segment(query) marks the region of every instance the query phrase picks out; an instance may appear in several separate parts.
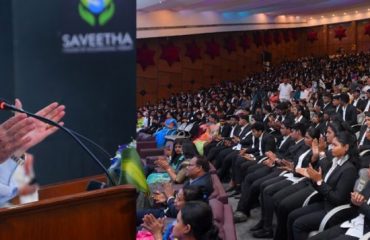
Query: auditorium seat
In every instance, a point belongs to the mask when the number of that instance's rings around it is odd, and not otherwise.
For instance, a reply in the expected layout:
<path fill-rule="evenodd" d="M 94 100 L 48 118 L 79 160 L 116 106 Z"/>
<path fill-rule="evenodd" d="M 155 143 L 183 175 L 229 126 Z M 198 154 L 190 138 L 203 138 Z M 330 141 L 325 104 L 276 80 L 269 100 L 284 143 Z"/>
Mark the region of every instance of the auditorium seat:
<path fill-rule="evenodd" d="M 219 236 L 221 239 L 228 240 L 236 240 L 236 235 L 235 226 L 233 220 L 232 207 L 228 204 L 224 204 L 216 199 L 212 199 L 208 201 L 213 213 L 214 221 L 215 219 L 215 224 L 219 230 Z"/>
<path fill-rule="evenodd" d="M 137 141 L 136 146 L 137 151 L 139 152 L 141 149 L 156 148 L 156 144 L 155 140 L 151 140 L 153 141 Z"/>
<path fill-rule="evenodd" d="M 229 203 L 228 202 L 228 197 L 223 187 L 223 186 L 218 177 L 216 174 L 211 174 L 212 182 L 213 182 L 213 186 L 214 190 L 210 197 L 210 199 L 216 199 L 225 204 Z"/>
<path fill-rule="evenodd" d="M 163 149 L 153 148 L 150 148 L 146 149 L 142 149 L 139 151 L 138 152 L 140 157 L 145 159 L 147 157 L 152 156 L 156 156 L 163 155 Z"/>
<path fill-rule="evenodd" d="M 217 171 L 213 164 L 211 163 L 209 163 L 210 167 L 210 171 L 209 169 L 210 174 L 216 174 L 217 172 Z"/>

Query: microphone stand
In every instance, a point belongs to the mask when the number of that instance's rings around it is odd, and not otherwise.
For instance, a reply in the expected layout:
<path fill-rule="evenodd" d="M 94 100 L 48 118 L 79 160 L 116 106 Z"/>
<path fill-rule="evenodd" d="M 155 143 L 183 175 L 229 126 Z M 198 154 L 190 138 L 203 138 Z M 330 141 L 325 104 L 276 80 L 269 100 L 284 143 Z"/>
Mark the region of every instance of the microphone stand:
<path fill-rule="evenodd" d="M 62 130 L 74 139 L 74 140 L 84 151 L 88 153 L 88 154 L 100 167 L 104 172 L 107 177 L 113 186 L 116 186 L 116 184 L 105 167 L 91 151 L 91 150 L 87 148 L 85 144 L 81 142 L 81 141 L 72 131 L 65 127 L 51 120 L 37 115 L 15 107 L 15 106 L 8 104 L 2 101 L 0 101 L 0 109 L 6 109 L 26 114 L 26 115 L 39 120 L 50 125 Z"/>

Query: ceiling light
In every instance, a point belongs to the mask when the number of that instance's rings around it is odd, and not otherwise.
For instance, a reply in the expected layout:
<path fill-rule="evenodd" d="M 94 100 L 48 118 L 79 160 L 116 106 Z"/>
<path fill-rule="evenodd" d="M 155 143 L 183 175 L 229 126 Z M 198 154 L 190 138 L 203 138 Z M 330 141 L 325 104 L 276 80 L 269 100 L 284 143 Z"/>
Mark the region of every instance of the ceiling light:
<path fill-rule="evenodd" d="M 355 13 L 357 14 L 358 12 L 356 9 Z"/>
<path fill-rule="evenodd" d="M 346 15 L 348 13 L 345 12 L 342 14 Z"/>
<path fill-rule="evenodd" d="M 332 14 L 333 18 L 335 15 L 336 14 Z"/>
<path fill-rule="evenodd" d="M 314 18 L 310 17 L 311 20 Z"/>
<path fill-rule="evenodd" d="M 324 16 L 321 16 L 321 18 L 324 18 Z"/>

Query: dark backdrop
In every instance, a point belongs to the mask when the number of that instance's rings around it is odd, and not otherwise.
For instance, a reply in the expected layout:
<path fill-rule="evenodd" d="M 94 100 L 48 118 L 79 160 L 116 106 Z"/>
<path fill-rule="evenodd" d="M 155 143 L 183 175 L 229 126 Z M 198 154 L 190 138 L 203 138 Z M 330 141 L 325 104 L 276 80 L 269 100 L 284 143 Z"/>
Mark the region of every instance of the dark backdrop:
<path fill-rule="evenodd" d="M 128 32 L 134 41 L 136 37 L 136 10 L 135 1 L 113 0 L 117 8 L 112 19 L 104 26 L 91 26 L 81 19 L 78 13 L 79 0 L 36 0 L 32 1 L 14 0 L 3 0 L 0 5 L 0 23 L 6 34 L 0 34 L 0 78 L 6 80 L 0 92 L 1 96 L 11 99 L 15 96 L 21 98 L 24 104 L 24 109 L 34 112 L 53 101 L 57 101 L 67 106 L 67 114 L 64 120 L 66 126 L 89 137 L 113 154 L 119 144 L 128 142 L 135 133 L 135 89 L 136 85 L 135 50 L 127 51 L 67 54 L 62 51 L 61 35 L 65 33 L 110 32 L 116 31 Z M 96 164 L 67 136 L 63 132 L 58 132 L 30 151 L 35 155 L 37 176 L 42 184 L 61 181 L 73 178 L 86 176 L 102 172 Z M 106 157 L 99 155 L 105 165 L 109 166 L 109 161 Z M 13 2 L 12 9 L 9 3 Z M 1 113 L 2 118 L 6 115 Z"/>

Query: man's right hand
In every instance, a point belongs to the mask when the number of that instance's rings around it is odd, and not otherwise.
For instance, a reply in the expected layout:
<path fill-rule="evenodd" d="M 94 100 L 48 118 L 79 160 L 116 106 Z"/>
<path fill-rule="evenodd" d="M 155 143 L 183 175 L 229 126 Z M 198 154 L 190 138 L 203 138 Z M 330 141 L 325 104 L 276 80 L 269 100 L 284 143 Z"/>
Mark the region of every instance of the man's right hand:
<path fill-rule="evenodd" d="M 26 114 L 17 114 L 16 116 L 12 117 L 0 125 L 0 164 L 6 160 L 13 155 L 16 151 L 25 147 L 31 141 L 31 137 L 26 136 L 35 129 L 35 125 L 32 119 L 27 118 Z"/>

